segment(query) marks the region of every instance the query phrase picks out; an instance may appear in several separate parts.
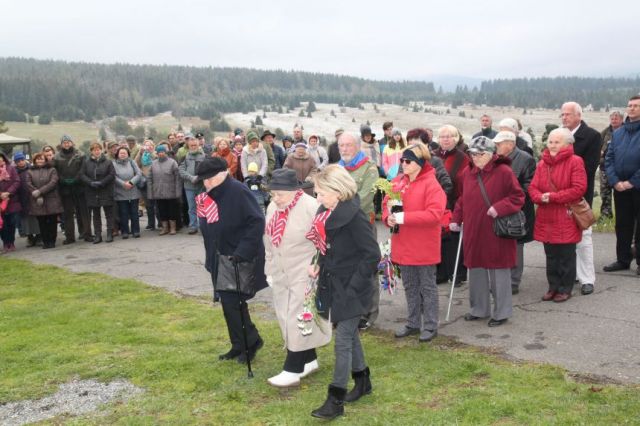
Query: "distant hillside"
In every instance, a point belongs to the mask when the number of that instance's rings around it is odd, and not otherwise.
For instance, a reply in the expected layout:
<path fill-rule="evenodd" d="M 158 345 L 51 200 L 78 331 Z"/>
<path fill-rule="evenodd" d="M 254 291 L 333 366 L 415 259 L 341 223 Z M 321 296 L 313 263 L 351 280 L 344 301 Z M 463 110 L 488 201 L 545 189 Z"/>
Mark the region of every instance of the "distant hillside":
<path fill-rule="evenodd" d="M 172 111 L 175 116 L 197 116 L 206 120 L 219 120 L 222 113 L 254 111 L 261 108 L 277 113 L 298 107 L 303 100 L 356 107 L 365 102 L 407 105 L 411 101 L 457 105 L 473 103 L 478 105 L 557 108 L 565 100 L 572 100 L 601 109 L 608 105 L 623 106 L 631 95 L 640 93 L 640 78 L 596 78 L 568 77 L 497 80 L 484 81 L 477 86 L 458 85 L 453 92 L 435 91 L 433 83 L 421 81 L 377 81 L 347 76 L 293 71 L 232 68 L 79 63 L 18 58 L 0 58 L 0 121 L 25 121 L 37 116 L 42 125 L 54 120 L 68 121 L 84 119 L 88 121 L 113 116 L 151 116 L 163 111 Z"/>
<path fill-rule="evenodd" d="M 118 64 L 112 65 L 14 58 L 0 58 L 0 120 L 3 114 L 2 108 L 10 112 L 34 115 L 47 114 L 59 120 L 91 119 L 115 115 L 136 116 L 150 115 L 170 110 L 177 114 L 197 115 L 204 119 L 214 118 L 218 113 L 248 111 L 268 105 L 277 110 L 297 107 L 301 101 L 336 103 L 355 106 L 362 102 L 392 103 L 401 104 L 416 99 L 433 101 L 435 92 L 432 84 L 424 82 L 397 82 L 375 81 L 352 77 L 317 73 L 275 70 L 269 71 L 241 68 L 201 68 L 181 66 L 163 66 Z"/>

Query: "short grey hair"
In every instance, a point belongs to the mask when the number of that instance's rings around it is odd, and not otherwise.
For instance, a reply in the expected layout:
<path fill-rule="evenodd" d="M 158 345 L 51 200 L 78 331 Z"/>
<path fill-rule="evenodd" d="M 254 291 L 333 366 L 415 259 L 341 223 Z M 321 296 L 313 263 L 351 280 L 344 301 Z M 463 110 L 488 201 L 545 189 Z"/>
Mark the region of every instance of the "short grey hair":
<path fill-rule="evenodd" d="M 338 139 L 338 145 L 342 139 L 352 139 L 355 143 L 356 147 L 360 148 L 361 144 L 361 138 L 354 135 L 350 133 L 344 132 L 346 133 L 341 134 Z"/>
<path fill-rule="evenodd" d="M 575 113 L 579 116 L 581 117 L 583 113 L 583 112 L 582 108 L 580 104 L 574 101 L 568 101 L 570 102 L 565 102 L 562 106 L 562 108 L 567 107 L 568 107 L 572 108 Z"/>
<path fill-rule="evenodd" d="M 569 129 L 565 128 L 556 128 L 550 132 L 548 136 L 548 140 L 553 136 L 557 135 L 561 135 L 566 144 L 572 144 L 576 141 L 572 133 Z"/>
<path fill-rule="evenodd" d="M 610 118 L 614 116 L 620 116 L 618 117 L 624 118 L 624 114 L 620 111 L 619 110 L 615 110 L 611 112 L 609 116 Z"/>

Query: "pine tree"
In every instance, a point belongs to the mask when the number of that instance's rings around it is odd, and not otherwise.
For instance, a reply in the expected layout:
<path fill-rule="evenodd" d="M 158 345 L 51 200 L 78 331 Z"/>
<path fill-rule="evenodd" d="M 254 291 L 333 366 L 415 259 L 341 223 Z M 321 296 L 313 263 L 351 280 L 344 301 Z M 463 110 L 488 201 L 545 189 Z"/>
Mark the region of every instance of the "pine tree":
<path fill-rule="evenodd" d="M 315 112 L 317 109 L 315 103 L 312 101 L 310 101 L 307 106 L 307 112 L 310 113 Z"/>
<path fill-rule="evenodd" d="M 301 109 L 298 115 L 300 117 L 305 117 L 305 114 L 303 109 Z"/>
<path fill-rule="evenodd" d="M 311 111 L 308 111 L 307 114 L 307 118 L 312 118 L 312 114 Z"/>
<path fill-rule="evenodd" d="M 263 125 L 263 122 L 261 117 L 259 116 L 261 115 L 257 115 L 255 121 L 255 125 Z"/>
<path fill-rule="evenodd" d="M 0 133 L 7 133 L 9 129 L 6 125 L 5 127 L 5 123 L 4 121 L 0 121 Z"/>

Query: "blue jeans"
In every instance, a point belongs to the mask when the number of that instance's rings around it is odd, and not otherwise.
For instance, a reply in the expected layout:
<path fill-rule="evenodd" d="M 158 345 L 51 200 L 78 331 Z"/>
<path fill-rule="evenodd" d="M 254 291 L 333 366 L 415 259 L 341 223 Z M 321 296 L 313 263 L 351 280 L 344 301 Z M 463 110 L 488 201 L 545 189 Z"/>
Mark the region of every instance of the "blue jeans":
<path fill-rule="evenodd" d="M 198 229 L 198 222 L 196 214 L 196 209 L 195 198 L 197 194 L 196 190 L 184 188 L 184 189 L 188 206 L 189 225 L 188 225 L 190 229 Z"/>
<path fill-rule="evenodd" d="M 131 200 L 117 201 L 120 223 L 121 234 L 124 235 L 131 233 L 136 234 L 140 234 L 139 217 L 138 210 L 139 204 L 139 200 L 137 199 Z M 131 222 L 131 230 L 129 227 L 129 222 Z"/>

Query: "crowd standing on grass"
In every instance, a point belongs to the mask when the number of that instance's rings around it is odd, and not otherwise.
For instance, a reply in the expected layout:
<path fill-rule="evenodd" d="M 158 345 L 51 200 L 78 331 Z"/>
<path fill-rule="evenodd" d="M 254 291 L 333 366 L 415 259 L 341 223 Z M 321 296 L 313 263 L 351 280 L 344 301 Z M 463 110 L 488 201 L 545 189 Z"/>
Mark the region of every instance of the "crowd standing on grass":
<path fill-rule="evenodd" d="M 271 131 L 239 130 L 207 142 L 203 134 L 173 132 L 160 141 L 129 136 L 90 145 L 87 154 L 79 151 L 70 135 L 63 135 L 57 147 L 47 145 L 30 159 L 24 153 L 0 154 L 0 234 L 5 254 L 16 250 L 16 232 L 26 240 L 25 249 L 56 247 L 58 225 L 63 231 L 63 246 L 82 240 L 96 244 L 142 237 L 140 219 L 146 211 L 146 231 L 173 236 L 184 227 L 189 235 L 202 234 L 206 253 L 205 267 L 211 274 L 216 299 L 221 300 L 231 348 L 219 358 L 249 364 L 264 343 L 250 316 L 246 302 L 269 282 L 273 289 L 274 305 L 287 353 L 281 372 L 267 379 L 275 387 L 291 387 L 321 367 L 315 349 L 327 343 L 335 333 L 335 367 L 325 403 L 311 414 L 328 420 L 344 413 L 344 402 L 353 402 L 372 391 L 371 372 L 358 334 L 374 324 L 379 312 L 380 285 L 390 272 L 379 270 L 382 257 L 376 234 L 376 221 L 381 221 L 391 229 L 389 258 L 403 280 L 407 306 L 407 322 L 394 334 L 398 339 L 417 334 L 420 342 L 430 342 L 438 333 L 438 284 L 470 285 L 469 311 L 463 316 L 466 321 L 486 320 L 489 327 L 501 326 L 512 317 L 512 298 L 522 287 L 525 245 L 534 239 L 544 244 L 548 288 L 541 300 L 563 303 L 571 299 L 576 282 L 582 295 L 592 294 L 596 286 L 591 223 L 580 222 L 575 205 L 592 206 L 596 172 L 600 168 L 601 219 L 616 221 L 616 260 L 603 268 L 607 272 L 629 269 L 634 258 L 640 276 L 640 250 L 633 249 L 640 236 L 640 95 L 629 98 L 626 113 L 612 111 L 609 126 L 600 133 L 586 124 L 580 104 L 568 101 L 561 106 L 560 127 L 550 132 L 545 148 L 538 153 L 518 120 L 504 116 L 494 131 L 492 117 L 484 113 L 479 132 L 466 142 L 458 128 L 447 123 L 435 132 L 425 126 L 403 131 L 389 121 L 382 124 L 383 137 L 378 139 L 369 124 L 361 126 L 357 135 L 338 128 L 330 145 L 322 146 L 319 134 L 306 137 L 298 124 L 279 142 Z M 515 216 L 525 218 L 517 234 L 507 239 L 495 230 Z M 348 393 L 349 374 L 356 384 Z"/>

